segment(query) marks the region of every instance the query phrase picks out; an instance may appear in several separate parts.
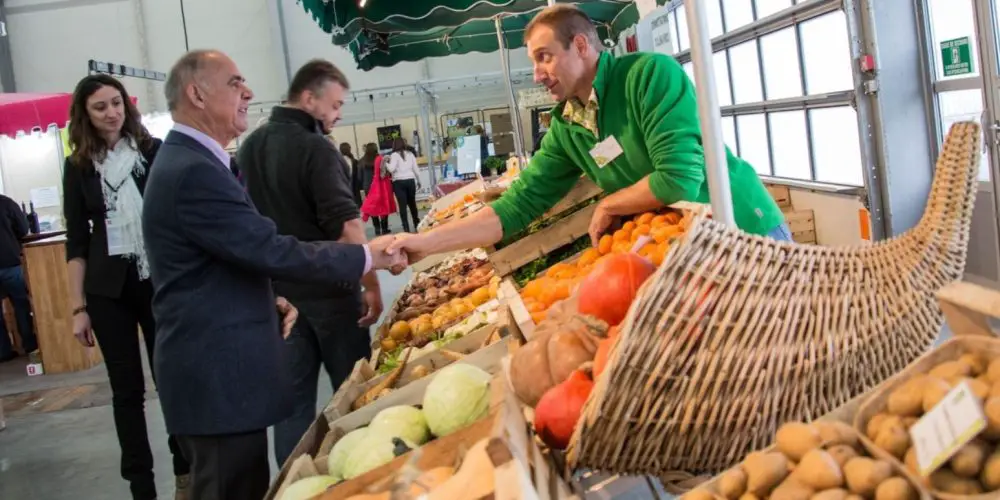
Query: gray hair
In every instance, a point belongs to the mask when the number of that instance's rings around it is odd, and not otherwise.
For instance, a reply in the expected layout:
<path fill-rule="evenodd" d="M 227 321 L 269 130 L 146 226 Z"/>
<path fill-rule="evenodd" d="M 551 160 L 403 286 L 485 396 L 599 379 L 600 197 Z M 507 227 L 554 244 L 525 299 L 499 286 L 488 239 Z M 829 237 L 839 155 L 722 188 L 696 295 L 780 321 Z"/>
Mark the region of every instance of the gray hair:
<path fill-rule="evenodd" d="M 184 93 L 184 87 L 193 80 L 199 72 L 205 68 L 208 57 L 219 53 L 218 51 L 212 50 L 193 50 L 185 54 L 174 64 L 169 73 L 166 82 L 164 91 L 169 111 L 176 110 Z"/>

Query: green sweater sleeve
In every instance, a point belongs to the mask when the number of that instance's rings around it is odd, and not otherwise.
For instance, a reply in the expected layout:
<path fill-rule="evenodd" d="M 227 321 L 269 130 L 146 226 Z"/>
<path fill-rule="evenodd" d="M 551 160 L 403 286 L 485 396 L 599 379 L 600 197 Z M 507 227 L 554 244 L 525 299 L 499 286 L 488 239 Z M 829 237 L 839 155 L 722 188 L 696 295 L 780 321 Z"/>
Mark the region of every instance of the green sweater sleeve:
<path fill-rule="evenodd" d="M 569 160 L 556 140 L 555 134 L 550 132 L 543 138 L 541 147 L 532 158 L 527 168 L 522 171 L 519 177 L 501 197 L 491 205 L 502 223 L 504 238 L 522 230 L 561 200 L 572 188 L 583 172 Z"/>
<path fill-rule="evenodd" d="M 704 160 L 696 103 L 692 85 L 682 67 L 673 58 L 659 54 L 651 54 L 632 68 L 628 90 L 634 93 L 630 102 L 637 103 L 636 116 L 640 117 L 640 126 L 654 170 L 649 177 L 650 189 L 659 201 L 667 205 L 683 200 L 696 201 L 705 177 Z"/>

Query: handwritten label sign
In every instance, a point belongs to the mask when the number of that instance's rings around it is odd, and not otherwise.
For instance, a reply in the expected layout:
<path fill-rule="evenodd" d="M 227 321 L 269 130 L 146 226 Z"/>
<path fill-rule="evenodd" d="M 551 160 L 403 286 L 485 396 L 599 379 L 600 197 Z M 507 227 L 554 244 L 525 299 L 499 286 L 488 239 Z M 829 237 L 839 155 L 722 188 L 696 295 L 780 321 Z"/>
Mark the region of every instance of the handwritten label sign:
<path fill-rule="evenodd" d="M 946 462 L 958 451 L 986 428 L 986 418 L 980 401 L 972 392 L 971 388 L 967 382 L 962 382 L 949 392 L 939 404 L 921 418 L 909 431 L 916 450 L 918 465 L 922 476 L 927 477 Z"/>
<path fill-rule="evenodd" d="M 26 366 L 26 371 L 28 376 L 35 376 L 44 374 L 43 366 L 39 363 L 31 363 Z"/>

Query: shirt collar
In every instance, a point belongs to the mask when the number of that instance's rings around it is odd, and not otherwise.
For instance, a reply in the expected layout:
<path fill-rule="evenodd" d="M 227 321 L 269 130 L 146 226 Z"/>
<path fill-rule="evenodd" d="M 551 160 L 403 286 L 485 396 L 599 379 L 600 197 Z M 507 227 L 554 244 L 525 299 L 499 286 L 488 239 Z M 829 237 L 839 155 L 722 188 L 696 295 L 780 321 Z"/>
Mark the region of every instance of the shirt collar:
<path fill-rule="evenodd" d="M 193 139 L 210 151 L 220 162 L 223 167 L 229 168 L 231 161 L 229 154 L 225 151 L 224 147 L 215 140 L 203 132 L 183 124 L 175 122 L 172 130 L 183 134 Z"/>

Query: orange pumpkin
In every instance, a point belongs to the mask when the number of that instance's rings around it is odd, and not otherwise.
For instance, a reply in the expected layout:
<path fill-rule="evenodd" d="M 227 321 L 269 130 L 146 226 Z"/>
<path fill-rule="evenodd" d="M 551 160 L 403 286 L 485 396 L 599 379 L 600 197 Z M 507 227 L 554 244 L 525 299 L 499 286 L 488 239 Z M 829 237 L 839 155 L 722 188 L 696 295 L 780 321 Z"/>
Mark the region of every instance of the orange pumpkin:
<path fill-rule="evenodd" d="M 598 266 L 591 273 L 579 286 L 579 312 L 597 317 L 611 325 L 617 325 L 624 319 L 639 289 L 644 282 L 655 270 L 654 266 L 641 256 L 631 253 L 625 253 L 610 256 Z"/>
<path fill-rule="evenodd" d="M 546 320 L 535 332 L 539 335 L 517 350 L 511 358 L 510 370 L 512 385 L 518 398 L 531 406 L 535 406 L 544 393 L 554 386 L 566 380 L 572 372 L 579 368 L 583 363 L 593 360 L 597 345 L 607 332 L 607 324 L 595 318 L 579 314 L 572 314 L 568 319 L 562 318 Z"/>
<path fill-rule="evenodd" d="M 583 408 L 594 386 L 593 381 L 586 372 L 578 370 L 573 372 L 568 379 L 548 390 L 539 401 L 535 410 L 534 428 L 537 434 L 545 444 L 554 449 L 564 449 L 568 446 Z"/>
<path fill-rule="evenodd" d="M 593 366 L 594 377 L 595 381 L 606 368 L 612 345 L 617 337 L 619 332 L 619 326 L 617 325 L 608 329 L 607 336 L 598 343 Z"/>

